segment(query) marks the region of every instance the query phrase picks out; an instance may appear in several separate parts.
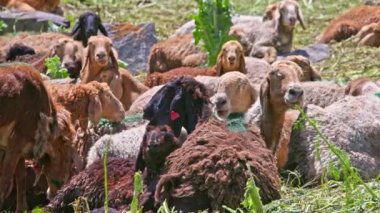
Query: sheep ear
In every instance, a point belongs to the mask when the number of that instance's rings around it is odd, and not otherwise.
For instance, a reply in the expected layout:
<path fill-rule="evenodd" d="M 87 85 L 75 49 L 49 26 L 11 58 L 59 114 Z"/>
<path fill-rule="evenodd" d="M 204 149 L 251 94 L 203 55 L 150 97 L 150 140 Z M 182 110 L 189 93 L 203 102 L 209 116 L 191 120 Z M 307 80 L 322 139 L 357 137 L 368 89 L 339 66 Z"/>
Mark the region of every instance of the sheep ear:
<path fill-rule="evenodd" d="M 221 76 L 223 73 L 223 69 L 222 58 L 224 57 L 224 53 L 223 48 L 219 51 L 221 52 L 218 54 L 216 65 L 216 76 Z"/>
<path fill-rule="evenodd" d="M 82 68 L 80 72 L 80 76 L 83 83 L 88 83 L 89 74 L 89 70 L 85 68 L 87 67 L 86 66 L 90 64 L 90 60 L 91 55 L 90 48 L 88 45 L 83 51 L 83 57 L 82 64 L 83 64 Z"/>
<path fill-rule="evenodd" d="M 72 31 L 71 31 L 70 35 L 73 36 L 79 31 L 80 27 L 80 23 L 78 20 L 78 23 L 77 21 L 73 27 Z"/>
<path fill-rule="evenodd" d="M 239 70 L 243 73 L 245 74 L 247 73 L 245 61 L 244 52 L 243 48 L 241 49 L 240 58 L 240 66 Z"/>
<path fill-rule="evenodd" d="M 268 104 L 270 96 L 270 82 L 268 77 L 261 83 L 260 92 L 260 99 L 261 109 L 264 110 L 268 108 Z M 266 112 L 262 112 L 263 114 Z"/>
<path fill-rule="evenodd" d="M 100 100 L 98 96 L 99 95 L 91 95 L 90 98 L 88 108 L 88 112 L 90 120 L 95 123 L 99 122 L 100 119 L 102 114 L 102 105 Z"/>
<path fill-rule="evenodd" d="M 139 171 L 144 172 L 145 166 L 146 166 L 145 161 L 143 157 L 143 153 L 145 152 L 145 149 L 147 145 L 147 137 L 145 133 L 143 139 L 143 140 L 140 146 L 139 153 L 138 153 L 135 165 L 135 172 Z"/>
<path fill-rule="evenodd" d="M 101 33 L 105 36 L 108 36 L 108 33 L 103 24 L 100 23 L 99 25 L 99 29 Z"/>
<path fill-rule="evenodd" d="M 296 10 L 297 14 L 297 18 L 301 25 L 304 30 L 306 29 L 306 24 L 305 26 L 303 15 L 300 9 L 299 10 L 299 6 L 298 5 Z"/>
<path fill-rule="evenodd" d="M 114 72 L 115 70 L 118 75 L 119 73 L 119 68 L 117 58 L 117 53 L 115 49 L 113 47 L 110 54 L 110 55 L 112 63 L 113 68 L 114 66 Z"/>

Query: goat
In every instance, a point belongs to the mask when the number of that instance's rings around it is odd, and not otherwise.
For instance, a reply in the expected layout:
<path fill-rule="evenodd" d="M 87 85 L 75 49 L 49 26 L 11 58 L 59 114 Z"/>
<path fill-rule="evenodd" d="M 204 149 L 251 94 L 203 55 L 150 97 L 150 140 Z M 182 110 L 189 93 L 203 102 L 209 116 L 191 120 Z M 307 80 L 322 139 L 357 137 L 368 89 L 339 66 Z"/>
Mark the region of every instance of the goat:
<path fill-rule="evenodd" d="M 92 12 L 86 12 L 82 14 L 81 14 L 78 21 L 75 24 L 72 30 L 71 35 L 74 39 L 74 40 L 81 41 L 84 47 L 86 47 L 88 43 L 88 39 L 92 36 L 96 36 L 98 33 L 98 29 L 104 36 L 108 36 L 108 34 L 106 30 L 101 21 L 101 18 L 96 14 Z"/>
<path fill-rule="evenodd" d="M 0 133 L 1 137 L 0 150 L 0 209 L 12 186 L 12 180 L 14 173 L 16 176 L 17 198 L 17 206 L 16 211 L 20 212 L 27 209 L 25 190 L 25 157 L 38 159 L 41 158 L 45 151 L 49 140 L 54 140 L 58 134 L 58 128 L 57 113 L 53 103 L 43 83 L 39 73 L 33 67 L 23 64 L 7 64 L 0 66 L 0 101 L 2 104 L 0 106 Z"/>
<path fill-rule="evenodd" d="M 96 125 L 102 117 L 114 122 L 120 122 L 124 117 L 125 112 L 123 107 L 119 100 L 115 97 L 108 86 L 105 83 L 93 82 L 86 84 L 69 84 L 59 85 L 52 84 L 48 85 L 49 91 L 55 101 L 63 105 L 66 109 L 72 113 L 72 120 L 74 124 L 76 120 L 79 120 L 80 126 L 82 130 L 87 131 L 88 119 Z"/>
<path fill-rule="evenodd" d="M 110 87 L 115 96 L 122 102 L 125 110 L 128 110 L 131 105 L 137 98 L 137 97 L 148 89 L 147 87 L 133 78 L 129 71 L 118 67 L 116 51 L 112 47 L 112 40 L 107 37 L 101 36 L 92 36 L 89 40 L 89 44 L 84 53 L 83 65 L 80 78 L 82 83 L 87 83 L 91 81 L 95 81 L 106 82 Z"/>

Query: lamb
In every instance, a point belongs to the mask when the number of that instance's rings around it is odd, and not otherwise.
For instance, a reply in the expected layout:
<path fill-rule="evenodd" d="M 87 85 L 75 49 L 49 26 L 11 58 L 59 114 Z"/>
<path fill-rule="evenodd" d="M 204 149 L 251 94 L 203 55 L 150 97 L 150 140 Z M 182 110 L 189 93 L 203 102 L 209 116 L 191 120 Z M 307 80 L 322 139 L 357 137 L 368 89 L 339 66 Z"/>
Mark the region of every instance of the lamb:
<path fill-rule="evenodd" d="M 379 22 L 380 18 L 380 6 L 372 6 L 362 5 L 353 8 L 345 12 L 331 21 L 330 23 L 317 38 L 317 42 L 322 43 L 329 43 L 333 40 L 339 42 L 357 34 L 363 27 L 370 24 Z"/>
<path fill-rule="evenodd" d="M 74 39 L 74 40 L 81 41 L 84 47 L 86 47 L 88 43 L 88 39 L 92 36 L 96 36 L 98 33 L 98 29 L 104 36 L 108 36 L 108 34 L 106 30 L 101 21 L 101 18 L 96 14 L 92 12 L 86 12 L 82 14 L 81 14 L 78 21 L 75 24 L 72 30 L 71 35 Z"/>
<path fill-rule="evenodd" d="M 38 159 L 42 157 L 46 149 L 49 140 L 54 140 L 58 134 L 58 128 L 57 113 L 53 103 L 46 89 L 38 72 L 33 67 L 23 64 L 5 64 L 0 67 L 0 103 L 0 114 L 2 115 L 0 119 L 0 132 L 1 138 L 0 153 L 1 157 L 0 168 L 0 210 L 4 200 L 8 195 L 12 186 L 13 174 L 17 177 L 16 181 L 17 193 L 17 204 L 16 211 L 20 212 L 27 209 L 25 190 L 25 157 Z"/>
<path fill-rule="evenodd" d="M 264 122 L 260 125 L 261 133 L 257 127 L 248 124 L 246 132 L 235 133 L 228 131 L 225 124 L 213 119 L 201 124 L 187 139 L 183 145 L 168 156 L 160 180 L 157 185 L 155 199 L 157 203 L 167 200 L 169 204 L 179 211 L 195 211 L 207 209 L 211 211 L 221 211 L 223 204 L 235 209 L 239 206 L 244 195 L 245 183 L 249 175 L 245 169 L 247 163 L 252 170 L 255 181 L 258 185 L 263 203 L 267 203 L 280 197 L 279 190 L 279 181 L 274 158 L 272 154 L 276 149 L 286 110 L 302 102 L 303 92 L 299 85 L 299 80 L 302 76 L 301 69 L 291 69 L 280 61 L 274 63 L 271 70 L 261 85 L 260 96 L 260 102 Z"/>
<path fill-rule="evenodd" d="M 349 95 L 356 96 L 367 94 L 375 94 L 380 92 L 380 85 L 377 84 L 368 78 L 366 77 L 361 77 L 354 80 L 349 81 L 345 89 L 345 95 Z"/>
<path fill-rule="evenodd" d="M 132 199 L 133 193 L 133 176 L 135 171 L 139 170 L 143 171 L 144 177 L 144 184 L 148 186 L 139 200 L 144 207 L 144 212 L 148 210 L 153 204 L 153 197 L 157 176 L 158 175 L 167 155 L 179 146 L 176 138 L 172 130 L 167 126 L 163 126 L 151 127 L 150 125 L 147 129 L 137 158 L 126 158 L 128 159 L 110 157 L 107 164 L 108 174 L 109 206 L 120 211 L 128 209 Z M 81 196 L 86 197 L 90 209 L 99 208 L 103 206 L 104 202 L 104 189 L 103 160 L 98 160 L 76 176 L 65 186 L 59 191 L 57 196 L 49 204 L 50 208 L 56 211 L 68 211 L 72 202 L 77 198 Z"/>
<path fill-rule="evenodd" d="M 291 51 L 293 43 L 293 33 L 297 20 L 300 22 L 301 26 L 305 29 L 306 27 L 304 23 L 302 13 L 297 2 L 293 0 L 284 0 L 268 6 L 263 18 L 263 21 L 258 23 L 253 22 L 247 27 L 245 23 L 231 27 L 230 34 L 238 37 L 240 42 L 245 46 L 247 51 L 249 51 L 249 56 L 263 58 L 270 63 L 274 62 L 278 55 L 287 53 Z M 248 31 L 247 29 L 253 29 Z"/>
<path fill-rule="evenodd" d="M 364 179 L 368 179 L 375 178 L 380 172 L 380 159 L 378 154 L 380 150 L 379 142 L 380 140 L 380 116 L 378 108 L 380 103 L 380 99 L 374 95 L 353 97 L 349 96 L 323 109 L 313 105 L 309 105 L 305 110 L 308 116 L 317 121 L 321 133 L 333 144 L 347 152 L 353 165 Z M 285 168 L 292 170 L 296 169 L 300 172 L 302 179 L 306 182 L 312 181 L 317 184 L 321 178 L 322 168 L 327 168 L 329 163 L 336 165 L 337 161 L 336 156 L 331 154 L 325 144 L 321 141 L 320 154 L 320 160 L 317 161 L 315 147 L 316 142 L 320 138 L 309 124 L 305 124 L 303 128 L 293 130 L 291 137 L 290 146 L 289 160 Z"/>
<path fill-rule="evenodd" d="M 194 76 L 202 75 L 209 76 L 220 76 L 227 72 L 234 71 L 239 71 L 243 73 L 247 73 L 245 64 L 243 48 L 238 41 L 227 41 L 223 46 L 219 54 L 217 59 L 217 63 L 215 67 L 208 68 L 182 67 L 173 69 L 164 73 L 155 72 L 148 75 L 145 84 L 149 87 L 157 86 L 158 85 L 163 84 L 178 77 L 183 75 Z"/>
<path fill-rule="evenodd" d="M 145 92 L 149 88 L 144 85 L 133 78 L 129 71 L 118 67 L 116 51 L 112 47 L 112 41 L 108 37 L 100 36 L 93 36 L 88 41 L 89 45 L 84 52 L 85 59 L 83 61 L 83 65 L 80 78 L 82 83 L 87 83 L 91 81 L 95 81 L 106 82 L 110 87 L 115 96 L 122 102 L 125 110 L 128 110 L 132 103 L 136 100 L 138 96 Z"/>
<path fill-rule="evenodd" d="M 85 131 L 88 125 L 88 120 L 95 124 L 99 122 L 100 118 L 106 118 L 113 122 L 120 122 L 124 117 L 125 112 L 123 107 L 119 100 L 114 96 L 107 84 L 94 81 L 86 84 L 60 84 L 56 85 L 52 84 L 48 85 L 49 92 L 52 94 L 53 100 L 63 105 L 71 114 L 72 122 L 79 121 L 81 129 Z"/>
<path fill-rule="evenodd" d="M 200 47 L 194 44 L 194 40 L 192 34 L 184 34 L 186 35 L 176 36 L 163 41 L 156 44 L 152 47 L 149 57 L 149 73 L 158 72 L 165 72 L 172 69 L 180 67 L 196 67 L 202 65 L 206 63 L 206 54 L 202 52 Z"/>
<path fill-rule="evenodd" d="M 358 44 L 363 46 L 365 45 L 366 46 L 379 47 L 380 45 L 380 27 L 378 23 L 372 23 L 370 24 L 365 26 L 361 28 L 361 29 L 357 34 L 358 40 Z"/>
<path fill-rule="evenodd" d="M 52 12 L 57 11 L 59 6 L 60 0 L 4 0 L 0 2 L 1 7 L 2 6 L 6 6 L 8 8 L 20 10 L 25 11 L 34 11 L 39 10 L 37 11 Z"/>
<path fill-rule="evenodd" d="M 144 108 L 144 113 L 143 117 L 148 120 L 150 125 L 170 125 L 177 137 L 183 142 L 186 136 L 181 129 L 184 127 L 189 135 L 194 129 L 199 120 L 204 120 L 210 113 L 208 106 L 208 96 L 203 85 L 189 77 L 181 77 L 163 86 L 157 93 L 156 92 Z M 91 148 L 88 154 L 87 161 L 87 165 L 90 165 L 97 160 L 102 158 L 103 156 L 106 145 L 109 141 L 112 141 L 109 146 L 108 156 L 115 157 L 121 157 L 125 158 L 130 157 L 136 157 L 140 145 L 144 134 L 145 128 L 148 124 L 146 123 L 142 125 L 113 135 L 106 135 L 100 138 Z"/>
<path fill-rule="evenodd" d="M 82 67 L 83 50 L 83 46 L 77 42 L 71 39 L 65 38 L 60 38 L 57 43 L 52 49 L 49 56 L 53 56 L 57 55 L 60 59 L 61 63 L 61 66 L 67 69 L 70 78 L 74 78 L 75 79 L 79 77 L 80 71 Z"/>

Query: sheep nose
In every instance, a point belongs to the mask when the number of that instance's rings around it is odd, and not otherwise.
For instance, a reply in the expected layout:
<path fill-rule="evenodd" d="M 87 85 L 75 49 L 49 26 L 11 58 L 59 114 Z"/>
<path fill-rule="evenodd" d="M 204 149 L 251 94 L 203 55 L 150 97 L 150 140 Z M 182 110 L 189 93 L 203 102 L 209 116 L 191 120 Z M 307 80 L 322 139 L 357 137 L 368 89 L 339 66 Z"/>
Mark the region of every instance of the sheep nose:
<path fill-rule="evenodd" d="M 303 94 L 303 89 L 299 86 L 294 86 L 288 89 L 290 90 L 288 91 L 290 95 L 297 97 L 301 97 Z"/>
<path fill-rule="evenodd" d="M 99 52 L 101 53 L 97 53 L 96 56 L 100 59 L 102 59 L 107 55 L 103 52 Z"/>
<path fill-rule="evenodd" d="M 297 19 L 295 17 L 291 17 L 290 16 L 289 21 L 291 24 L 295 24 Z"/>
<path fill-rule="evenodd" d="M 235 61 L 236 57 L 234 56 L 228 56 L 228 60 L 231 62 Z"/>

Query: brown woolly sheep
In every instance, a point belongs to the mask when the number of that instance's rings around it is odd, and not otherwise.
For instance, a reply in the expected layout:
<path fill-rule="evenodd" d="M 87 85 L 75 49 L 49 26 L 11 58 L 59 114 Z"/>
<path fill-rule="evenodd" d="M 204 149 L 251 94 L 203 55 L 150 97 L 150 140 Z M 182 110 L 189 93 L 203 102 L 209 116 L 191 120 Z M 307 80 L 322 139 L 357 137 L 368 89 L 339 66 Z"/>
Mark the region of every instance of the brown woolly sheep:
<path fill-rule="evenodd" d="M 25 157 L 37 159 L 41 158 L 44 154 L 49 140 L 54 140 L 58 134 L 58 128 L 57 113 L 54 105 L 41 79 L 39 72 L 29 65 L 21 64 L 5 64 L 0 67 L 0 137 L 0 210 L 4 200 L 9 194 L 12 187 L 13 174 L 16 176 L 17 200 L 17 206 L 16 211 L 21 212 L 27 208 L 25 189 Z"/>
<path fill-rule="evenodd" d="M 361 29 L 363 27 L 372 23 L 376 23 L 380 21 L 380 6 L 370 6 L 362 5 L 357 7 L 356 7 L 349 10 L 340 15 L 331 21 L 330 23 L 317 38 L 317 41 L 321 43 L 329 43 L 333 40 L 338 41 L 338 42 L 346 39 L 352 36 L 357 34 Z"/>
<path fill-rule="evenodd" d="M 149 73 L 158 72 L 165 72 L 172 69 L 179 67 L 194 67 L 199 66 L 206 63 L 206 54 L 202 52 L 200 47 L 194 44 L 194 40 L 192 34 L 187 34 L 180 36 L 176 36 L 163 41 L 156 44 L 152 47 L 149 57 Z"/>
<path fill-rule="evenodd" d="M 264 14 L 263 21 L 261 22 L 253 22 L 248 25 L 244 23 L 232 26 L 229 34 L 236 36 L 245 48 L 249 56 L 263 58 L 270 63 L 274 62 L 276 59 L 278 54 L 282 54 L 290 52 L 292 48 L 294 30 L 297 20 L 300 22 L 301 26 L 305 29 L 306 27 L 304 23 L 302 13 L 297 2 L 293 0 L 284 0 L 268 6 Z"/>
<path fill-rule="evenodd" d="M 49 84 L 48 87 L 50 93 L 55 101 L 63 105 L 66 109 L 72 113 L 71 116 L 73 124 L 78 119 L 82 130 L 87 130 L 88 120 L 96 124 L 97 124 L 101 118 L 105 118 L 113 122 L 120 122 L 124 117 L 125 112 L 121 103 L 113 94 L 109 87 L 104 83 L 94 81 L 86 84 Z"/>
<path fill-rule="evenodd" d="M 1 0 L 0 3 L 1 6 L 5 6 L 8 8 L 10 8 L 25 11 L 34 11 L 39 10 L 37 11 L 52 12 L 57 11 L 60 1 L 61 0 Z"/>
<path fill-rule="evenodd" d="M 133 180 L 134 172 L 138 170 L 143 171 L 144 183 L 147 187 L 140 198 L 140 204 L 144 206 L 144 212 L 152 207 L 154 203 L 153 198 L 155 188 L 160 171 L 164 163 L 166 156 L 179 146 L 177 139 L 174 135 L 173 131 L 167 126 L 148 126 L 142 142 L 139 154 L 136 160 L 135 159 L 109 158 L 107 163 L 108 173 L 108 177 L 109 203 L 110 207 L 120 210 L 128 210 L 131 202 L 133 194 Z M 65 186 L 59 191 L 57 196 L 53 199 L 49 205 L 53 210 L 68 211 L 72 210 L 70 204 L 77 198 L 81 196 L 86 197 L 89 205 L 90 209 L 99 208 L 104 205 L 104 187 L 103 160 L 98 160 L 76 176 Z"/>
<path fill-rule="evenodd" d="M 113 49 L 112 45 L 112 41 L 110 38 L 103 36 L 91 36 L 88 42 L 88 47 L 85 49 L 84 54 L 83 65 L 80 78 L 82 83 L 87 83 L 91 81 L 95 81 L 106 82 L 110 87 L 115 96 L 122 102 L 125 110 L 128 110 L 132 103 L 136 100 L 139 95 L 148 90 L 148 87 L 139 82 L 130 74 L 128 70 L 124 69 L 118 67 L 116 50 Z"/>
<path fill-rule="evenodd" d="M 372 23 L 370 24 L 365 26 L 361 28 L 357 35 L 358 39 L 358 44 L 364 46 L 368 46 L 379 47 L 380 45 L 380 27 L 379 23 Z"/>
<path fill-rule="evenodd" d="M 213 119 L 199 126 L 188 138 L 181 148 L 177 149 L 167 157 L 163 171 L 159 181 L 157 185 L 155 197 L 156 202 L 162 202 L 165 198 L 177 211 L 190 212 L 196 212 L 200 210 L 217 211 L 222 211 L 222 204 L 232 208 L 237 208 L 240 204 L 244 196 L 245 186 L 247 180 L 250 175 L 247 169 L 247 164 L 251 169 L 255 182 L 260 189 L 261 200 L 265 203 L 280 198 L 280 184 L 274 158 L 270 150 L 267 149 L 265 143 L 260 135 L 259 130 L 253 126 L 248 127 L 246 132 L 237 133 L 229 131 L 224 123 Z"/>
<path fill-rule="evenodd" d="M 349 81 L 345 89 L 345 95 L 349 95 L 356 96 L 367 94 L 374 94 L 380 92 L 380 86 L 378 85 L 373 81 L 366 77 L 362 77 Z"/>

